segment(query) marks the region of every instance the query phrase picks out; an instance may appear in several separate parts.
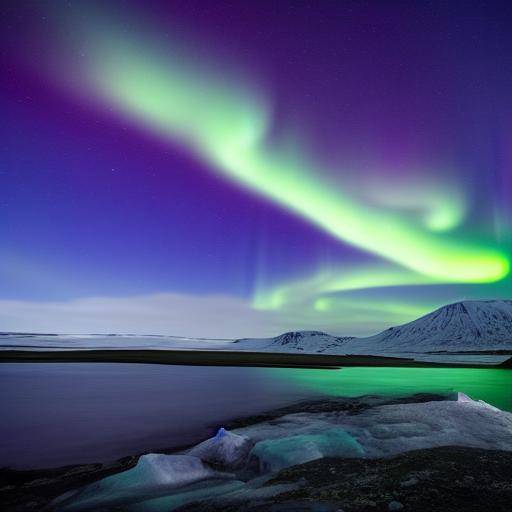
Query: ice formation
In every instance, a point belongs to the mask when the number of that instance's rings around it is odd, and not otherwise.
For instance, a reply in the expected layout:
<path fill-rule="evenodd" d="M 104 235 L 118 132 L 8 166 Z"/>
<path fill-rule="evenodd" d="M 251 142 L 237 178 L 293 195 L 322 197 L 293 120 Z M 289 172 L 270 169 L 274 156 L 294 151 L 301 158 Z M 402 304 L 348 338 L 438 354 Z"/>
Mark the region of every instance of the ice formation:
<path fill-rule="evenodd" d="M 71 496 L 65 494 L 60 501 L 59 510 L 71 511 L 92 510 L 107 506 L 117 506 L 171 493 L 207 480 L 232 479 L 232 475 L 215 471 L 205 465 L 199 458 L 187 455 L 148 454 L 141 457 L 136 466 L 128 470 L 105 478 L 83 488 Z"/>
<path fill-rule="evenodd" d="M 287 467 L 300 464 L 324 457 L 362 457 L 365 451 L 355 439 L 342 429 L 338 428 L 332 428 L 317 434 L 294 435 L 280 438 L 261 441 L 256 444 L 250 454 L 257 458 L 262 472 L 275 472 Z"/>
<path fill-rule="evenodd" d="M 192 502 L 200 501 L 204 499 L 212 499 L 218 496 L 225 498 L 245 488 L 245 483 L 238 480 L 232 480 L 221 483 L 202 487 L 196 489 L 186 490 L 169 495 L 146 500 L 122 507 L 125 512 L 168 512 Z"/>
<path fill-rule="evenodd" d="M 252 425 L 229 432 L 221 428 L 215 436 L 194 447 L 185 455 L 148 454 L 142 457 L 134 468 L 105 478 L 78 491 L 62 496 L 56 504 L 57 510 L 70 511 L 95 510 L 122 506 L 124 510 L 135 512 L 168 512 L 187 503 L 214 498 L 228 501 L 247 500 L 283 492 L 287 489 L 276 486 L 264 486 L 268 475 L 284 468 L 324 457 L 351 457 L 376 458 L 393 456 L 410 450 L 446 446 L 463 446 L 512 451 L 512 414 L 498 409 L 482 401 L 475 401 L 462 393 L 455 393 L 444 401 L 409 403 L 375 406 L 356 414 L 350 414 L 344 411 L 289 414 L 273 420 Z M 234 475 L 215 471 L 207 463 L 228 467 L 253 467 L 252 461 L 256 461 L 261 475 L 246 482 L 236 479 Z"/>
<path fill-rule="evenodd" d="M 343 429 L 345 435 L 352 438 L 354 444 L 350 443 L 347 436 L 340 446 L 341 451 L 344 446 L 361 447 L 360 453 L 349 455 L 369 458 L 388 457 L 411 450 L 418 449 L 453 445 L 512 451 L 512 414 L 498 409 L 482 401 L 474 401 L 461 394 L 454 400 L 388 405 L 374 407 L 356 415 L 351 415 L 344 412 L 316 413 L 301 413 L 286 415 L 277 420 L 246 427 L 235 432 L 246 436 L 256 443 L 264 442 L 263 446 L 273 446 L 268 440 L 280 440 L 274 444 L 275 450 L 258 450 L 258 443 L 253 450 L 253 454 L 263 453 L 265 463 L 272 467 L 278 467 L 288 456 L 292 460 L 297 447 L 294 440 L 300 435 L 305 442 L 313 436 L 315 446 L 323 446 L 326 456 L 336 450 L 331 433 L 333 428 Z M 342 454 L 333 456 L 348 456 Z"/>
<path fill-rule="evenodd" d="M 232 467 L 243 463 L 253 444 L 246 437 L 235 434 L 224 429 L 220 428 L 215 436 L 197 445 L 187 452 L 190 455 L 195 456 L 206 462 L 219 465 Z"/>

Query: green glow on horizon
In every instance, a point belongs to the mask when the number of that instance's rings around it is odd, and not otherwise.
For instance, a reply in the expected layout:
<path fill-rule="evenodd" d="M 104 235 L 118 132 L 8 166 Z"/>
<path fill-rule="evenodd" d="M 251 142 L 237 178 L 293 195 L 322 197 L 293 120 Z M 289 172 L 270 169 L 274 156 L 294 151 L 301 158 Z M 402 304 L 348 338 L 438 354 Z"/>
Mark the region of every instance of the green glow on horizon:
<path fill-rule="evenodd" d="M 389 263 L 373 267 L 323 271 L 309 278 L 278 286 L 268 291 L 259 290 L 254 298 L 255 308 L 277 309 L 299 297 L 309 297 L 313 303 L 323 294 L 339 291 L 389 286 L 452 283 L 490 283 L 503 279 L 510 271 L 510 257 L 495 245 L 444 231 L 454 229 L 462 220 L 465 205 L 440 193 L 429 202 L 427 195 L 418 196 L 424 213 L 423 218 L 404 214 L 402 205 L 394 205 L 393 197 L 387 204 L 367 204 L 352 197 L 346 190 L 330 181 L 328 173 L 297 147 L 272 145 L 269 140 L 272 123 L 272 108 L 265 94 L 245 81 L 218 70 L 214 66 L 177 48 L 158 49 L 112 27 L 100 31 L 93 23 L 90 31 L 86 25 L 87 57 L 84 61 L 87 92 L 103 103 L 164 138 L 184 144 L 222 176 L 294 213 L 340 241 L 380 257 Z"/>

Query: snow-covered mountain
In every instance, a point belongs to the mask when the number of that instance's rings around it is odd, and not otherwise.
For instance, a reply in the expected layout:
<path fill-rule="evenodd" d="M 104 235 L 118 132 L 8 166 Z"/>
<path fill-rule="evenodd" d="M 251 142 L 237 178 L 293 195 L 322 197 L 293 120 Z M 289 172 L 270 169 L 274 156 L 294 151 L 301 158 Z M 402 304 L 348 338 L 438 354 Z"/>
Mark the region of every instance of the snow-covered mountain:
<path fill-rule="evenodd" d="M 491 301 L 466 301 L 448 305 L 440 308 L 416 320 L 398 327 L 392 327 L 374 336 L 359 339 L 350 343 L 347 349 L 353 352 L 359 349 L 392 352 L 412 352 L 474 350 L 486 350 L 512 348 L 512 300 L 493 300 Z"/>
<path fill-rule="evenodd" d="M 342 346 L 349 340 L 355 339 L 351 337 L 336 337 L 320 331 L 298 331 L 296 332 L 288 332 L 273 338 L 247 339 L 236 340 L 232 345 L 232 350 L 243 350 L 261 352 L 278 352 L 331 353 L 339 353 L 343 352 Z"/>
<path fill-rule="evenodd" d="M 358 354 L 383 353 L 394 354 L 419 352 L 512 349 L 512 300 L 490 300 L 488 301 L 466 301 L 444 306 L 431 313 L 409 323 L 388 329 L 376 335 L 364 338 L 338 337 L 316 331 L 289 332 L 273 338 L 238 340 L 233 346 L 237 350 L 345 354 Z"/>

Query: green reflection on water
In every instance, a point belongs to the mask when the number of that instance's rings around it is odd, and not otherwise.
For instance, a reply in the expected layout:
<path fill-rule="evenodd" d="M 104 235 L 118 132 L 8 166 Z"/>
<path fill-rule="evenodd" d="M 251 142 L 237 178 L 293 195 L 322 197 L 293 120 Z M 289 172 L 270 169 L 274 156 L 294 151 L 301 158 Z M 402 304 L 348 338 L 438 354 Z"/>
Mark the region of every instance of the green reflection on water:
<path fill-rule="evenodd" d="M 346 396 L 351 397 L 372 394 L 395 396 L 424 392 L 444 393 L 452 391 L 462 391 L 472 398 L 483 400 L 501 409 L 512 411 L 512 371 L 508 370 L 489 369 L 401 368 L 344 368 L 340 370 L 282 370 L 281 377 L 293 380 L 299 385 L 311 390 L 332 396 Z"/>

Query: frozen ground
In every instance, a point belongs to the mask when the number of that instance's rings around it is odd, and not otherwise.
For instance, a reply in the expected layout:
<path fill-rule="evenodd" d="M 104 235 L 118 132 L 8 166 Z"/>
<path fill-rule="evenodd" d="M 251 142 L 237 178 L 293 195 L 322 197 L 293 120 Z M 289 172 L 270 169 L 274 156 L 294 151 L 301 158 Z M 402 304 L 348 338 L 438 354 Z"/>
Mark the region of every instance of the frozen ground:
<path fill-rule="evenodd" d="M 151 336 L 102 334 L 32 334 L 10 333 L 0 333 L 0 350 L 48 350 L 55 349 L 62 350 L 125 349 L 180 350 L 201 349 L 205 350 L 226 349 L 231 345 L 232 340 L 214 339 L 199 339 L 180 337 L 155 335 Z"/>

